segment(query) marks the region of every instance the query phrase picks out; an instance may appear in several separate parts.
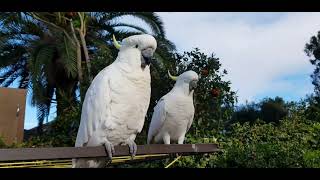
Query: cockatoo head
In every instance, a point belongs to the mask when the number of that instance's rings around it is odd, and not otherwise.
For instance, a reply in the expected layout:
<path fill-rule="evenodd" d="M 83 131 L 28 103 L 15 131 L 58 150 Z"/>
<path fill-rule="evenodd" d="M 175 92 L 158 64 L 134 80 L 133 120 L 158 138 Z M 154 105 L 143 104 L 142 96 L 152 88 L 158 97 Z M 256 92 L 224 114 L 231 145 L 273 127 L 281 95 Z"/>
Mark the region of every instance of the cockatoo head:
<path fill-rule="evenodd" d="M 188 71 L 187 71 L 178 76 L 172 76 L 168 70 L 169 77 L 171 78 L 171 79 L 176 81 L 176 86 L 188 87 L 189 91 L 189 93 L 193 91 L 197 86 L 197 85 L 199 78 L 198 74 L 195 72 L 190 70 Z"/>
<path fill-rule="evenodd" d="M 157 43 L 155 38 L 153 36 L 146 34 L 143 34 L 139 35 L 134 35 L 126 38 L 122 40 L 121 45 L 117 42 L 114 36 L 113 37 L 113 42 L 116 48 L 120 50 L 118 54 L 124 57 L 119 59 L 126 62 L 133 66 L 139 65 L 143 69 L 148 65 L 150 65 L 154 53 L 157 47 Z"/>

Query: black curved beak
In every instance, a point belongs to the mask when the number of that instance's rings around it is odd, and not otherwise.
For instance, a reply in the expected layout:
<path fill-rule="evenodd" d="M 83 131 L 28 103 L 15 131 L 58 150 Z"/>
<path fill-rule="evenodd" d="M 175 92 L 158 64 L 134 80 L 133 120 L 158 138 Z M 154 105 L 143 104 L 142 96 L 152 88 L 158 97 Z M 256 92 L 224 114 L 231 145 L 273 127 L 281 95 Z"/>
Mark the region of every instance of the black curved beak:
<path fill-rule="evenodd" d="M 143 56 L 144 61 L 146 65 L 150 65 L 152 58 L 153 57 L 149 57 Z"/>
<path fill-rule="evenodd" d="M 144 66 L 150 65 L 152 60 L 154 51 L 153 50 L 152 48 L 148 48 L 141 51 L 141 67 L 144 68 L 146 67 Z"/>
<path fill-rule="evenodd" d="M 198 81 L 194 80 L 192 81 L 190 81 L 189 86 L 189 90 L 190 92 L 198 87 L 197 86 Z"/>

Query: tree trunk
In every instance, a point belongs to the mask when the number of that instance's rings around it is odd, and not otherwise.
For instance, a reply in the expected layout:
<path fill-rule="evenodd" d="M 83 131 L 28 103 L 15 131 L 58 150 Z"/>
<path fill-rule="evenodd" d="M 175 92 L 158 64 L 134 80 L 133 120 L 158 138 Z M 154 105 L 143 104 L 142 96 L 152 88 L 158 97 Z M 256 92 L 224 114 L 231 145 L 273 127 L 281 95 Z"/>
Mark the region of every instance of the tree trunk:
<path fill-rule="evenodd" d="M 76 45 L 77 51 L 77 63 L 78 77 L 80 89 L 80 100 L 81 104 L 83 100 L 82 97 L 82 92 L 81 88 L 82 82 L 83 79 L 81 78 L 83 77 L 82 72 L 81 61 L 82 63 L 81 52 L 81 48 L 79 40 L 77 39 L 75 31 L 73 25 L 72 20 L 70 21 L 70 25 L 72 32 L 72 36 L 73 34 L 74 41 Z"/>
<path fill-rule="evenodd" d="M 87 66 L 88 74 L 89 81 L 92 82 L 91 69 L 91 63 L 90 63 L 88 51 L 85 39 L 85 35 L 79 30 L 79 32 L 80 36 L 83 49 L 85 57 L 85 61 Z"/>

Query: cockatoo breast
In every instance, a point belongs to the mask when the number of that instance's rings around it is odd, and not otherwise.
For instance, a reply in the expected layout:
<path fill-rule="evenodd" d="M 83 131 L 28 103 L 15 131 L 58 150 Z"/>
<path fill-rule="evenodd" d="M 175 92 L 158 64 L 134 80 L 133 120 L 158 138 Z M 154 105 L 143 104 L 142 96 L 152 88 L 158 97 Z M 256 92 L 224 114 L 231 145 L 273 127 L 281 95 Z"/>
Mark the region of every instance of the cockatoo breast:
<path fill-rule="evenodd" d="M 176 98 L 175 97 L 175 101 L 166 101 L 167 107 L 168 107 L 167 111 L 167 115 L 166 119 L 162 128 L 162 131 L 165 131 L 170 134 L 170 138 L 175 141 L 177 141 L 179 137 L 186 133 L 188 124 L 194 113 L 194 107 L 192 97 L 191 98 L 189 97 L 184 96 Z"/>

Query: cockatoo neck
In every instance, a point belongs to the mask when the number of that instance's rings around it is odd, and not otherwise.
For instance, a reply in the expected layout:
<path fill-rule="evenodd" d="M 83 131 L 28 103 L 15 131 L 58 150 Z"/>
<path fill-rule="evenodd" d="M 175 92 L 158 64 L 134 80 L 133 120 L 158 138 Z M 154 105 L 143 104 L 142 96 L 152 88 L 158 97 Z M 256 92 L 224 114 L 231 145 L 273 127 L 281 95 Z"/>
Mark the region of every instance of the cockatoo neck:
<path fill-rule="evenodd" d="M 142 70 L 141 67 L 141 52 L 135 49 L 123 49 L 118 53 L 118 57 L 117 57 L 116 61 L 121 64 L 120 68 L 125 71 L 129 73 L 129 72 L 138 71 L 136 70 L 140 71 Z"/>
<path fill-rule="evenodd" d="M 174 93 L 182 94 L 189 97 L 193 97 L 193 94 L 194 90 L 190 91 L 189 88 L 189 84 L 180 79 L 180 80 L 178 79 L 173 88 L 172 91 Z"/>
<path fill-rule="evenodd" d="M 150 75 L 150 71 L 149 66 L 146 66 L 143 70 L 141 67 L 141 54 L 136 53 L 135 55 L 132 51 L 131 53 L 127 53 L 123 51 L 122 51 L 118 53 L 118 56 L 115 62 L 114 61 L 114 66 L 117 66 L 117 69 L 119 69 L 122 75 L 127 78 L 131 81 L 135 82 L 137 84 L 150 84 L 150 79 L 151 81 Z"/>

